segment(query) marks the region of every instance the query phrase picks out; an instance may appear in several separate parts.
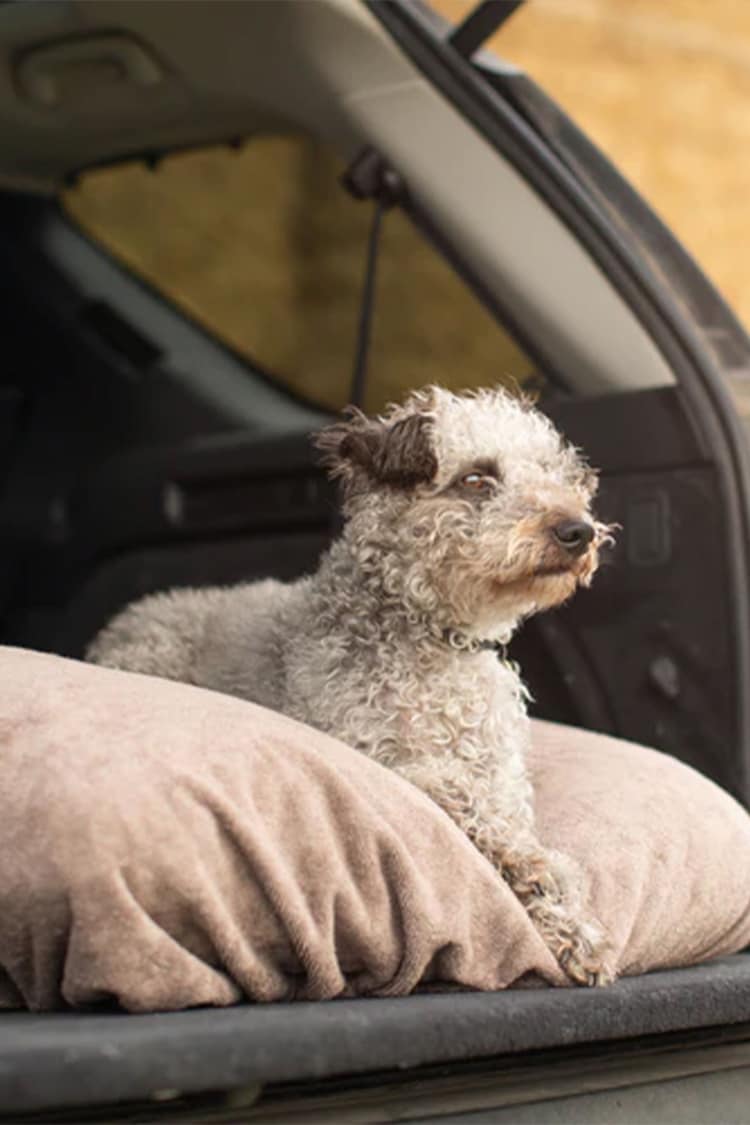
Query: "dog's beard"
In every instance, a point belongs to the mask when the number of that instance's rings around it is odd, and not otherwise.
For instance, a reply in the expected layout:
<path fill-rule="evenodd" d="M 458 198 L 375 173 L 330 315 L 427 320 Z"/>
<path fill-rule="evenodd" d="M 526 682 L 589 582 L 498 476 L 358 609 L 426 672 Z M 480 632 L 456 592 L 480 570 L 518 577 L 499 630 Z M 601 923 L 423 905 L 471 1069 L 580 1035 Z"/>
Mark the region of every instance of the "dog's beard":
<path fill-rule="evenodd" d="M 528 601 L 533 608 L 546 608 L 562 603 L 573 594 L 579 585 L 588 586 L 599 565 L 599 547 L 606 542 L 611 542 L 610 529 L 602 524 L 594 523 L 595 537 L 592 543 L 582 554 L 575 556 L 550 537 L 548 523 L 530 519 L 519 524 L 510 539 L 504 564 L 492 574 L 492 583 L 495 596 L 504 600 Z"/>
<path fill-rule="evenodd" d="M 486 639 L 507 638 L 522 620 L 536 613 L 562 604 L 574 594 L 578 586 L 589 584 L 598 566 L 600 544 L 607 540 L 609 529 L 595 522 L 596 536 L 581 556 L 572 556 L 550 533 L 550 514 L 520 520 L 510 531 L 499 529 L 497 534 L 471 534 L 466 528 L 463 535 L 445 536 L 438 564 L 422 554 L 414 560 L 415 579 L 410 586 L 410 596 L 428 591 L 433 601 L 432 616 L 443 624 Z"/>
<path fill-rule="evenodd" d="M 494 570 L 489 573 L 461 568 L 459 572 L 455 572 L 449 589 L 444 588 L 441 600 L 443 614 L 450 625 L 484 640 L 498 639 L 507 641 L 521 621 L 537 613 L 563 603 L 573 595 L 580 581 L 579 576 L 570 568 L 542 573 L 535 571 L 520 574 L 516 571 L 511 577 Z"/>
<path fill-rule="evenodd" d="M 578 575 L 570 568 L 560 566 L 537 570 L 508 579 L 503 577 L 493 577 L 489 584 L 490 588 L 489 599 L 506 613 L 512 613 L 521 618 L 539 610 L 553 607 L 566 601 L 575 591 L 579 583 Z"/>
<path fill-rule="evenodd" d="M 516 579 L 509 584 L 495 583 L 496 595 L 500 601 L 512 603 L 516 606 L 520 616 L 525 617 L 535 612 L 562 604 L 574 594 L 580 582 L 579 576 L 571 568 L 559 567 L 533 572 L 528 576 Z"/>
<path fill-rule="evenodd" d="M 465 625 L 491 636 L 507 632 L 524 619 L 536 613 L 563 604 L 574 594 L 579 585 L 589 585 L 598 564 L 598 550 L 594 544 L 583 556 L 573 558 L 543 542 L 523 557 L 516 556 L 510 565 L 499 566 L 484 560 L 473 565 L 465 559 L 453 574 L 452 589 L 447 592 L 447 602 L 452 606 L 455 617 Z"/>

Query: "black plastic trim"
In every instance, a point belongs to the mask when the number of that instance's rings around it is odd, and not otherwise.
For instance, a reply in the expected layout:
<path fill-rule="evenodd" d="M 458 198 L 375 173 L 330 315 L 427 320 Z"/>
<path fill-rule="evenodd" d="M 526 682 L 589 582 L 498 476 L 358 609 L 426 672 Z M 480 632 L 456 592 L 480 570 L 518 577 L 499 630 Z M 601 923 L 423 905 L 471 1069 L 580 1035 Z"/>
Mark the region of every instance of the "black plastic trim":
<path fill-rule="evenodd" d="M 471 57 L 486 40 L 497 31 L 500 26 L 507 21 L 522 4 L 525 0 L 482 0 L 451 33 L 449 39 L 451 46 L 466 58 Z"/>
<path fill-rule="evenodd" d="M 166 1089 L 188 1092 L 225 1090 L 260 1083 L 299 1081 L 391 1070 L 403 1071 L 432 1064 L 520 1055 L 527 1051 L 608 1041 L 612 1042 L 693 1029 L 745 1024 L 750 1021 L 750 957 L 739 955 L 706 966 L 651 974 L 622 981 L 604 990 L 549 989 L 480 993 L 423 994 L 401 999 L 378 999 L 250 1006 L 148 1015 L 80 1013 L 33 1014 L 13 1012 L 0 1015 L 0 1105 L 5 1113 L 136 1100 Z"/>

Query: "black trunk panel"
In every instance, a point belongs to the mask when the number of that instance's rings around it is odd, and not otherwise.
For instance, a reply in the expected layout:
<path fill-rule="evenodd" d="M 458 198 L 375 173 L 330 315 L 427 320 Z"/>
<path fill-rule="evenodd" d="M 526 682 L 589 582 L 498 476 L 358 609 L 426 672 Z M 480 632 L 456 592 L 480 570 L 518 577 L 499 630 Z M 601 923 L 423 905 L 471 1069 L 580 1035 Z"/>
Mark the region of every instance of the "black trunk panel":
<path fill-rule="evenodd" d="M 231 1090 L 257 1083 L 287 1083 L 398 1071 L 404 1074 L 428 1066 L 491 1059 L 493 1068 L 539 1061 L 528 1053 L 595 1045 L 606 1059 L 632 1044 L 636 1053 L 652 1050 L 656 1037 L 723 1027 L 720 1038 L 735 1028 L 738 1040 L 750 1038 L 750 957 L 738 955 L 707 965 L 625 979 L 604 990 L 570 989 L 511 990 L 495 993 L 423 994 L 405 998 L 274 1004 L 135 1016 L 109 1012 L 31 1014 L 12 1012 L 0 1015 L 0 1119 L 35 1110 L 149 1099 L 158 1091 L 191 1092 Z"/>

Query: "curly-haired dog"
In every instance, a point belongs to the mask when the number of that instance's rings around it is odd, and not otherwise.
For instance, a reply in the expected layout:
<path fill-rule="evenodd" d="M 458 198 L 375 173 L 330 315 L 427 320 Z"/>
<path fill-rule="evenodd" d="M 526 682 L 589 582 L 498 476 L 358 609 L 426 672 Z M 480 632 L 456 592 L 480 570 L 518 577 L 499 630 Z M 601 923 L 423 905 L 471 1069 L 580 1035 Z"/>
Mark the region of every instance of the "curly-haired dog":
<path fill-rule="evenodd" d="M 102 664 L 186 681 L 256 701 L 332 734 L 393 769 L 431 796 L 460 826 L 509 883 L 569 977 L 584 985 L 609 980 L 602 934 L 583 909 L 577 871 L 571 861 L 544 848 L 535 835 L 531 787 L 523 764 L 530 733 L 523 686 L 515 669 L 492 649 L 508 641 L 521 619 L 562 602 L 593 576 L 607 528 L 593 519 L 590 508 L 596 477 L 541 413 L 501 389 L 460 396 L 431 387 L 373 420 L 355 411 L 317 435 L 325 464 L 342 485 L 345 526 L 313 575 L 287 585 L 271 580 L 221 589 L 182 590 L 150 597 L 126 609 L 95 639 L 88 658 Z"/>

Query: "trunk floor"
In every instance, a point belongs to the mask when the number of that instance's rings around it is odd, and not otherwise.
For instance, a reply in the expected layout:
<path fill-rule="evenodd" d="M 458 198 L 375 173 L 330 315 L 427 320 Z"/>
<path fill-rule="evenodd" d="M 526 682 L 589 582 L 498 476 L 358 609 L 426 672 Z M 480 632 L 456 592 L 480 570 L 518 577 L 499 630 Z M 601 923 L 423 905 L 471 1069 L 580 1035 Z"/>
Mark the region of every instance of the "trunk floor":
<path fill-rule="evenodd" d="M 740 954 L 704 965 L 625 979 L 604 990 L 512 990 L 495 993 L 425 993 L 398 999 L 367 999 L 279 1004 L 139 1015 L 110 1012 L 0 1013 L 0 1115 L 65 1106 L 95 1105 L 146 1098 L 163 1089 L 188 1093 L 228 1090 L 256 1083 L 314 1080 L 511 1055 L 523 1052 L 750 1022 L 750 955 Z"/>

